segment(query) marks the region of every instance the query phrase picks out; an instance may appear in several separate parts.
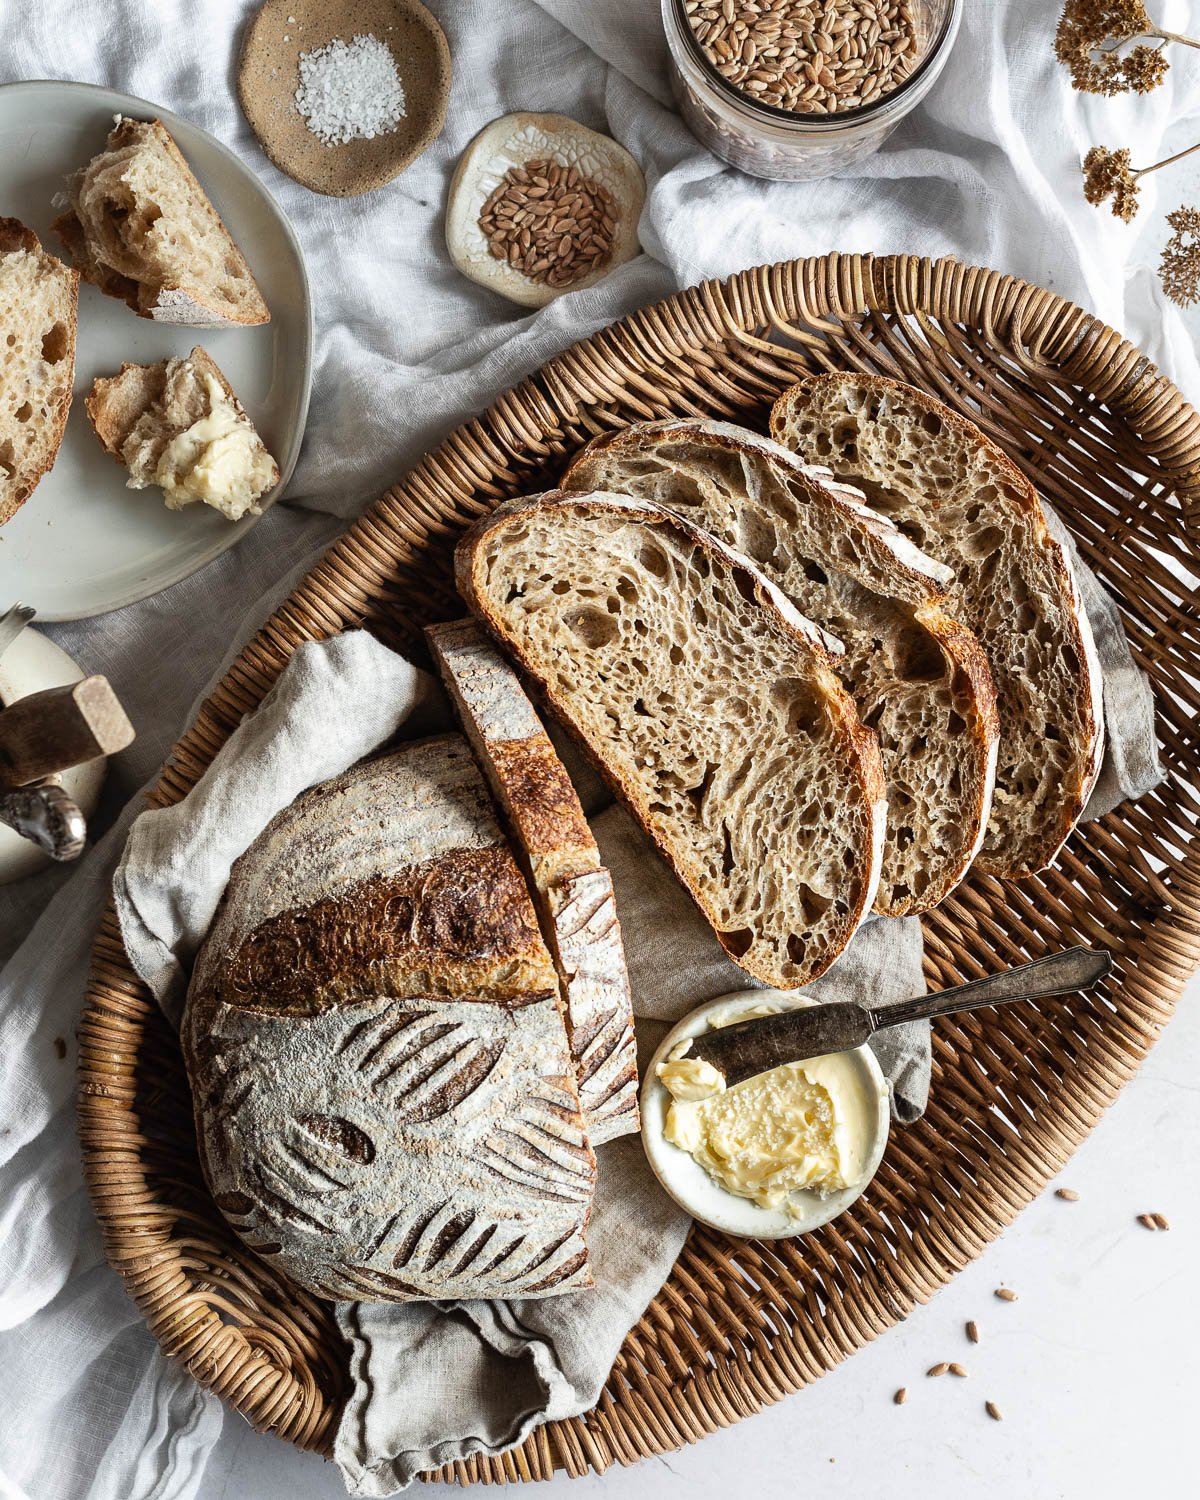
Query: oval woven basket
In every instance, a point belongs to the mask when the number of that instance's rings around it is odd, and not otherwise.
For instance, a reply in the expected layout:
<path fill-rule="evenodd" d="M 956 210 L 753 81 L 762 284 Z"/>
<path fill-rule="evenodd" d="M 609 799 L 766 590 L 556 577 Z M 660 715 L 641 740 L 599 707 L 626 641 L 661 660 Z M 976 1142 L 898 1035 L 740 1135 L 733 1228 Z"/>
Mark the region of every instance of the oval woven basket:
<path fill-rule="evenodd" d="M 1167 780 L 1151 794 L 1077 830 L 1051 871 L 1016 885 L 973 876 L 924 923 L 928 981 L 941 988 L 1079 941 L 1111 947 L 1117 966 L 1107 986 L 1071 1001 L 980 1012 L 936 1023 L 930 1111 L 916 1126 L 894 1132 L 881 1173 L 853 1210 L 801 1241 L 741 1242 L 695 1228 L 670 1278 L 626 1341 L 597 1407 L 583 1418 L 547 1424 L 511 1454 L 454 1465 L 442 1478 L 499 1482 L 599 1471 L 692 1442 L 807 1384 L 907 1314 L 982 1250 L 1057 1171 L 1140 1063 L 1200 956 L 1200 755 L 1200 626 L 1195 605 L 1200 487 L 1200 418 L 1142 354 L 1089 315 L 1044 290 L 994 272 L 940 260 L 831 256 L 759 268 L 685 291 L 573 346 L 449 437 L 348 531 L 243 651 L 176 748 L 150 799 L 158 807 L 185 796 L 242 716 L 260 702 L 299 643 L 363 624 L 398 649 L 420 650 L 420 626 L 459 611 L 450 576 L 451 547 L 464 526 L 504 497 L 552 485 L 566 457 L 597 431 L 667 414 L 712 414 L 760 426 L 776 394 L 808 369 L 845 368 L 891 374 L 921 386 L 976 420 L 1028 474 L 1072 528 L 1085 557 L 1120 602 L 1132 649 L 1153 682 Z M 108 1253 L 163 1349 L 258 1427 L 314 1451 L 329 1453 L 345 1386 L 342 1345 L 328 1306 L 294 1289 L 236 1240 L 207 1196 L 194 1150 L 189 1095 L 175 1039 L 127 962 L 110 907 L 98 937 L 81 1031 L 79 1111 L 87 1180 Z"/>

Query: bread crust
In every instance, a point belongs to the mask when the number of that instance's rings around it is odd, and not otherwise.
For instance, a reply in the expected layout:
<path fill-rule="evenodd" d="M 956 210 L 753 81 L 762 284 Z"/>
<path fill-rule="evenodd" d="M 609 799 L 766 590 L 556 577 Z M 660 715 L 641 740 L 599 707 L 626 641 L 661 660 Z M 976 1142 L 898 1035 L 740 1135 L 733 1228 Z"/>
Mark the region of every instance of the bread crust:
<path fill-rule="evenodd" d="M 949 427 L 965 444 L 979 447 L 1006 478 L 1005 500 L 1013 504 L 1031 530 L 1030 543 L 1047 557 L 1060 595 L 1066 643 L 1078 664 L 1073 706 L 1083 727 L 1077 774 L 1062 790 L 1057 814 L 1031 854 L 1020 860 L 1003 848 L 981 848 L 973 864 L 982 872 L 1007 879 L 1021 878 L 1038 872 L 1053 862 L 1081 815 L 1098 776 L 1103 758 L 1103 708 L 1101 671 L 1070 560 L 1048 528 L 1038 495 L 1029 480 L 1001 449 L 968 420 L 924 391 L 882 376 L 830 374 L 810 377 L 780 395 L 772 410 L 770 422 L 773 437 L 787 446 L 795 411 L 847 382 L 883 397 L 895 392 L 924 414 Z M 936 504 L 926 514 L 936 515 Z"/>
<path fill-rule="evenodd" d="M 719 914 L 691 878 L 669 843 L 660 839 L 640 806 L 639 789 L 582 736 L 582 747 L 654 843 L 718 938 L 729 957 L 752 976 L 778 988 L 796 988 L 820 976 L 835 960 L 870 911 L 878 887 L 886 814 L 885 784 L 877 737 L 860 720 L 834 669 L 837 643 L 799 611 L 748 559 L 662 506 L 610 493 L 572 494 L 556 491 L 508 501 L 470 529 L 459 542 L 455 555 L 456 581 L 460 593 L 494 637 L 539 685 L 549 704 L 569 727 L 574 725 L 570 707 L 520 641 L 513 638 L 487 597 L 480 571 L 483 545 L 494 531 L 529 509 L 596 514 L 622 512 L 642 521 L 677 529 L 692 545 L 731 570 L 740 591 L 749 590 L 760 607 L 774 618 L 817 663 L 827 704 L 836 724 L 856 793 L 870 817 L 869 847 L 863 848 L 855 891 L 845 893 L 847 912 L 842 945 L 810 965 L 800 977 L 789 978 L 733 949 L 721 928 Z"/>
<path fill-rule="evenodd" d="M 593 1145 L 639 1130 L 637 1062 L 632 1000 L 612 885 L 571 780 L 517 678 L 473 618 L 426 628 L 426 636 L 473 750 L 506 817 L 538 907 L 544 933 L 558 971 L 584 1115 Z"/>
<path fill-rule="evenodd" d="M 919 895 L 894 896 L 886 879 L 881 882 L 874 910 L 888 916 L 916 915 L 933 908 L 963 879 L 983 840 L 992 797 L 998 745 L 998 723 L 994 687 L 988 661 L 976 637 L 941 607 L 952 571 L 924 555 L 886 518 L 871 511 L 860 493 L 836 479 L 830 471 L 801 463 L 795 454 L 774 441 L 729 424 L 702 419 L 673 419 L 608 432 L 593 440 L 567 468 L 561 485 L 567 490 L 623 489 L 621 465 L 630 465 L 626 479 L 631 495 L 645 495 L 643 485 L 667 490 L 660 500 L 670 506 L 670 469 L 644 470 L 652 462 L 669 465 L 668 452 L 681 452 L 694 461 L 711 463 L 728 454 L 754 473 L 754 495 L 742 488 L 740 511 L 752 514 L 767 473 L 776 475 L 795 497 L 827 519 L 842 540 L 857 539 L 866 561 L 847 562 L 831 549 L 792 544 L 828 572 L 852 575 L 877 594 L 900 601 L 908 619 L 931 638 L 945 663 L 970 735 L 973 774 L 965 783 L 955 828 L 960 842 L 931 865 L 928 884 Z M 721 519 L 690 498 L 685 517 L 720 535 Z M 796 607 L 836 636 L 845 626 L 820 616 L 815 606 L 795 599 Z M 772 557 L 758 566 L 787 593 L 787 568 L 773 564 Z M 852 669 L 840 669 L 843 681 L 864 715 L 865 709 Z M 885 741 L 885 776 L 891 763 Z"/>
<path fill-rule="evenodd" d="M 65 328 L 64 350 L 55 362 L 56 380 L 62 391 L 60 399 L 44 403 L 48 408 L 36 457 L 23 460 L 14 451 L 12 464 L 0 467 L 0 526 L 15 515 L 53 465 L 58 455 L 72 401 L 77 331 L 78 272 L 67 266 L 44 250 L 36 233 L 18 219 L 0 216 L 0 256 L 23 254 L 36 258 L 40 266 L 55 277 L 57 296 L 66 300 L 65 318 L 54 318 L 52 326 Z M 22 321 L 34 321 L 38 310 L 32 307 L 22 310 Z M 10 398 L 17 393 L 0 389 L 0 399 Z M 30 391 L 24 394 L 26 402 L 40 392 Z M 5 368 L 0 361 L 0 379 Z"/>
<path fill-rule="evenodd" d="M 464 741 L 451 734 L 403 746 L 309 791 L 278 815 L 234 866 L 224 901 L 197 960 L 180 1030 L 204 1175 L 218 1207 L 249 1246 L 317 1295 L 379 1301 L 552 1295 L 592 1285 L 585 1235 L 596 1174 L 557 1000 L 557 981 L 525 884 L 499 829 L 486 789 Z"/>

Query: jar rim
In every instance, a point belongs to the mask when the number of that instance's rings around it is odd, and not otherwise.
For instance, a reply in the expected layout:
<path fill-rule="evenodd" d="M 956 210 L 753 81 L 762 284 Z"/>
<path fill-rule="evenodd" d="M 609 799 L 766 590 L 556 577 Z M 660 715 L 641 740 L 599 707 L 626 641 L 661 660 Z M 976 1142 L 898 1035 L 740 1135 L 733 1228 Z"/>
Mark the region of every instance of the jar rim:
<path fill-rule="evenodd" d="M 877 99 L 842 111 L 821 114 L 788 109 L 759 102 L 739 87 L 731 83 L 719 73 L 697 38 L 684 9 L 684 0 L 671 0 L 684 46 L 718 92 L 752 116 L 778 126 L 799 125 L 811 130 L 833 130 L 846 125 L 871 121 L 880 111 L 900 101 L 924 77 L 941 54 L 962 0 L 948 0 L 942 24 L 935 38 L 911 73 L 896 86 Z"/>

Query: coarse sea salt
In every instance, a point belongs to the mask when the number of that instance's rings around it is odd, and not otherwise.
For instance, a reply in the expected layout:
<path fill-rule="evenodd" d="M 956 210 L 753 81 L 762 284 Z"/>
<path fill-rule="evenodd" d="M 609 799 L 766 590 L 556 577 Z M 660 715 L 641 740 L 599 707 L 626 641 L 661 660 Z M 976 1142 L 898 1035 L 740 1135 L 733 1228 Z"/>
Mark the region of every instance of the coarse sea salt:
<path fill-rule="evenodd" d="M 370 139 L 395 130 L 405 115 L 405 93 L 389 47 L 372 34 L 356 34 L 349 43 L 339 38 L 299 56 L 300 85 L 294 95 L 295 106 L 310 131 L 325 145 L 342 144 L 357 138 Z"/>

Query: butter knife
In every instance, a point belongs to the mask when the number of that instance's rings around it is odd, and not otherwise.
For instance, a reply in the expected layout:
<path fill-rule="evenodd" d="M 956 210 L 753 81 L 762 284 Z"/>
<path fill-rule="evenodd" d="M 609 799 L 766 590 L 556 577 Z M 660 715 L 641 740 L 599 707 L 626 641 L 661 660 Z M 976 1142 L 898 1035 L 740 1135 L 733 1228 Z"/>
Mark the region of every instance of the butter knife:
<path fill-rule="evenodd" d="M 1095 985 L 1111 971 L 1113 961 L 1108 951 L 1078 946 L 970 983 L 876 1008 L 862 1002 L 842 1001 L 793 1008 L 774 1015 L 746 1020 L 707 1032 L 694 1039 L 686 1056 L 709 1063 L 724 1076 L 727 1088 L 779 1065 L 862 1046 L 876 1031 L 909 1022 L 1022 1000 L 1033 1000 L 1075 993 Z"/>

